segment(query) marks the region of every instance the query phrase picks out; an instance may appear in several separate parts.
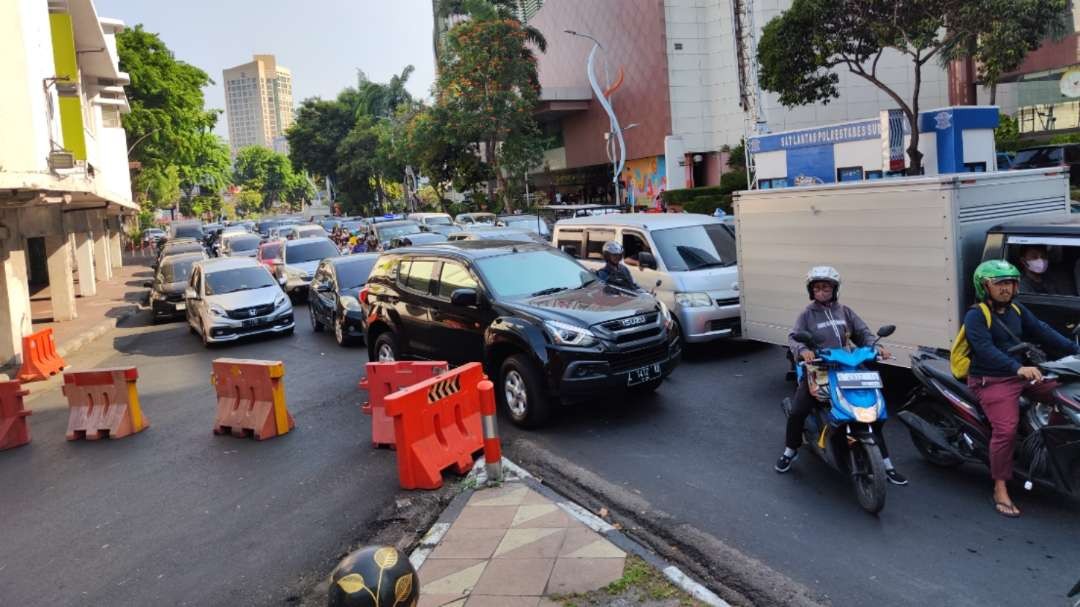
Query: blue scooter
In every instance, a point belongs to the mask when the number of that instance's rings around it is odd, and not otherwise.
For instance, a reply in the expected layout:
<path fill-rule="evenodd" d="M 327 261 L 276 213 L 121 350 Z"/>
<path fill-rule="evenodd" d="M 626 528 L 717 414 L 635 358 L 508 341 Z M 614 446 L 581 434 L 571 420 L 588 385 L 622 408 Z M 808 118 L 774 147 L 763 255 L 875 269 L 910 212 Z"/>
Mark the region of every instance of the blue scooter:
<path fill-rule="evenodd" d="M 886 419 L 887 415 L 880 374 L 866 368 L 865 364 L 877 358 L 876 343 L 895 332 L 895 326 L 889 324 L 877 330 L 878 339 L 871 345 L 850 350 L 840 349 L 821 349 L 809 332 L 797 332 L 792 338 L 813 350 L 817 358 L 810 363 L 800 362 L 796 369 L 799 381 L 805 374 L 811 394 L 823 404 L 807 417 L 804 429 L 804 442 L 820 457 L 834 469 L 851 476 L 860 506 L 869 513 L 876 514 L 884 508 L 887 482 L 884 464 L 873 424 Z M 785 415 L 790 415 L 792 403 L 790 397 L 781 403 Z"/>

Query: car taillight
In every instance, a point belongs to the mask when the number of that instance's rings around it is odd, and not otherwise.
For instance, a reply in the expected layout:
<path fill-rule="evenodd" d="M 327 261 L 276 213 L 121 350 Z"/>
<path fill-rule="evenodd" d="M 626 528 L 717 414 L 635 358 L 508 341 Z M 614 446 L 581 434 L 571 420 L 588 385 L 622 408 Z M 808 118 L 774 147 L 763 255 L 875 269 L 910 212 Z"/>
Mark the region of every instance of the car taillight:
<path fill-rule="evenodd" d="M 368 291 L 367 287 L 363 287 L 359 293 L 359 301 L 367 306 L 368 302 L 367 298 L 368 296 Z"/>

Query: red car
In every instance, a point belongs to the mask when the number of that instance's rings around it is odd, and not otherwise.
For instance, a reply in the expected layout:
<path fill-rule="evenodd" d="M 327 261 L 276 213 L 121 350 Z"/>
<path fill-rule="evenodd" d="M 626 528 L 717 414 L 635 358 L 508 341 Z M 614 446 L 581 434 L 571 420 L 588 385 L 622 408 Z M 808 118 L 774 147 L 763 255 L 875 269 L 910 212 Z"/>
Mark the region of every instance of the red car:
<path fill-rule="evenodd" d="M 281 262 L 284 240 L 272 240 L 259 245 L 257 253 L 257 258 L 258 262 L 268 267 L 273 273 L 275 264 Z"/>

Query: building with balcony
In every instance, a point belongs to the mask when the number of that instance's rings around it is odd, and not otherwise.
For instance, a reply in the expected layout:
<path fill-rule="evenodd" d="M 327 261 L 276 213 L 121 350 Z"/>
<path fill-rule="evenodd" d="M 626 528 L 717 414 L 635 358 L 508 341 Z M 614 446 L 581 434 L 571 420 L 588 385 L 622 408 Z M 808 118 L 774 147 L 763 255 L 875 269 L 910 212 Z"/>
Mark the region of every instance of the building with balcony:
<path fill-rule="evenodd" d="M 11 0 L 0 3 L 0 70 L 5 85 L 0 93 L 0 367 L 21 359 L 21 337 L 31 332 L 30 292 L 48 285 L 55 322 L 77 318 L 76 297 L 95 295 L 97 282 L 109 279 L 121 263 L 121 217 L 138 211 L 131 194 L 126 137 L 120 121 L 129 109 L 123 86 L 129 83 L 128 75 L 119 69 L 115 35 L 124 29 L 123 22 L 98 16 L 92 0 Z"/>
<path fill-rule="evenodd" d="M 256 145 L 287 153 L 287 144 L 284 138 L 286 130 L 294 123 L 293 108 L 292 75 L 290 70 L 277 64 L 274 55 L 255 55 L 252 62 L 223 70 L 230 149 L 234 157 L 240 148 Z"/>

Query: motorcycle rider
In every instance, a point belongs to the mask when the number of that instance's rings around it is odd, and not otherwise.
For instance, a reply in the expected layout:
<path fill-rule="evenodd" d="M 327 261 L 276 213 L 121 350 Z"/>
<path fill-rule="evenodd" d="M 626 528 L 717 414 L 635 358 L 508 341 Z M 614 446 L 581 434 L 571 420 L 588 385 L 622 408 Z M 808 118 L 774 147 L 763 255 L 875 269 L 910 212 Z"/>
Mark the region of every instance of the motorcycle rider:
<path fill-rule="evenodd" d="M 636 289 L 640 288 L 633 279 L 628 268 L 622 262 L 624 251 L 622 244 L 613 240 L 605 243 L 602 249 L 602 254 L 606 265 L 595 272 L 599 280 L 605 283 L 627 288 Z"/>
<path fill-rule="evenodd" d="M 816 266 L 808 272 L 805 283 L 811 302 L 799 316 L 789 337 L 789 347 L 795 360 L 810 363 L 816 358 L 815 352 L 805 345 L 794 340 L 794 335 L 801 331 L 809 332 L 822 349 L 841 348 L 854 344 L 861 347 L 871 345 L 877 339 L 862 319 L 849 308 L 838 302 L 838 294 L 841 282 L 839 272 L 830 266 Z M 780 474 L 790 470 L 791 464 L 798 456 L 798 449 L 802 444 L 805 421 L 819 401 L 811 394 L 807 379 L 808 374 L 804 373 L 796 389 L 787 423 L 785 449 L 773 468 Z M 907 479 L 896 470 L 889 457 L 882 429 L 883 425 L 879 422 L 873 425 L 889 482 L 898 485 L 907 485 Z M 883 359 L 890 358 L 890 354 L 883 346 L 877 345 L 878 356 Z"/>
<path fill-rule="evenodd" d="M 1021 353 L 1009 354 L 1007 350 L 1023 341 L 1037 343 L 1050 350 L 1064 354 L 1078 353 L 1077 346 L 1037 318 L 1029 309 L 1012 301 L 1018 290 L 1021 274 L 1015 266 L 1004 260 L 992 260 L 981 263 L 975 270 L 973 278 L 977 302 L 988 304 L 993 313 L 989 328 L 981 310 L 976 306 L 968 311 L 964 320 L 966 337 L 971 349 L 971 362 L 967 383 L 977 398 L 991 426 L 990 457 L 991 476 L 994 482 L 993 503 L 997 513 L 1010 518 L 1020 517 L 1020 512 L 1009 496 L 1007 482 L 1012 478 L 1015 441 L 1019 415 L 1019 399 L 1022 394 L 1042 402 L 1052 401 L 1058 382 L 1044 379 L 1038 367 L 1026 364 Z"/>

